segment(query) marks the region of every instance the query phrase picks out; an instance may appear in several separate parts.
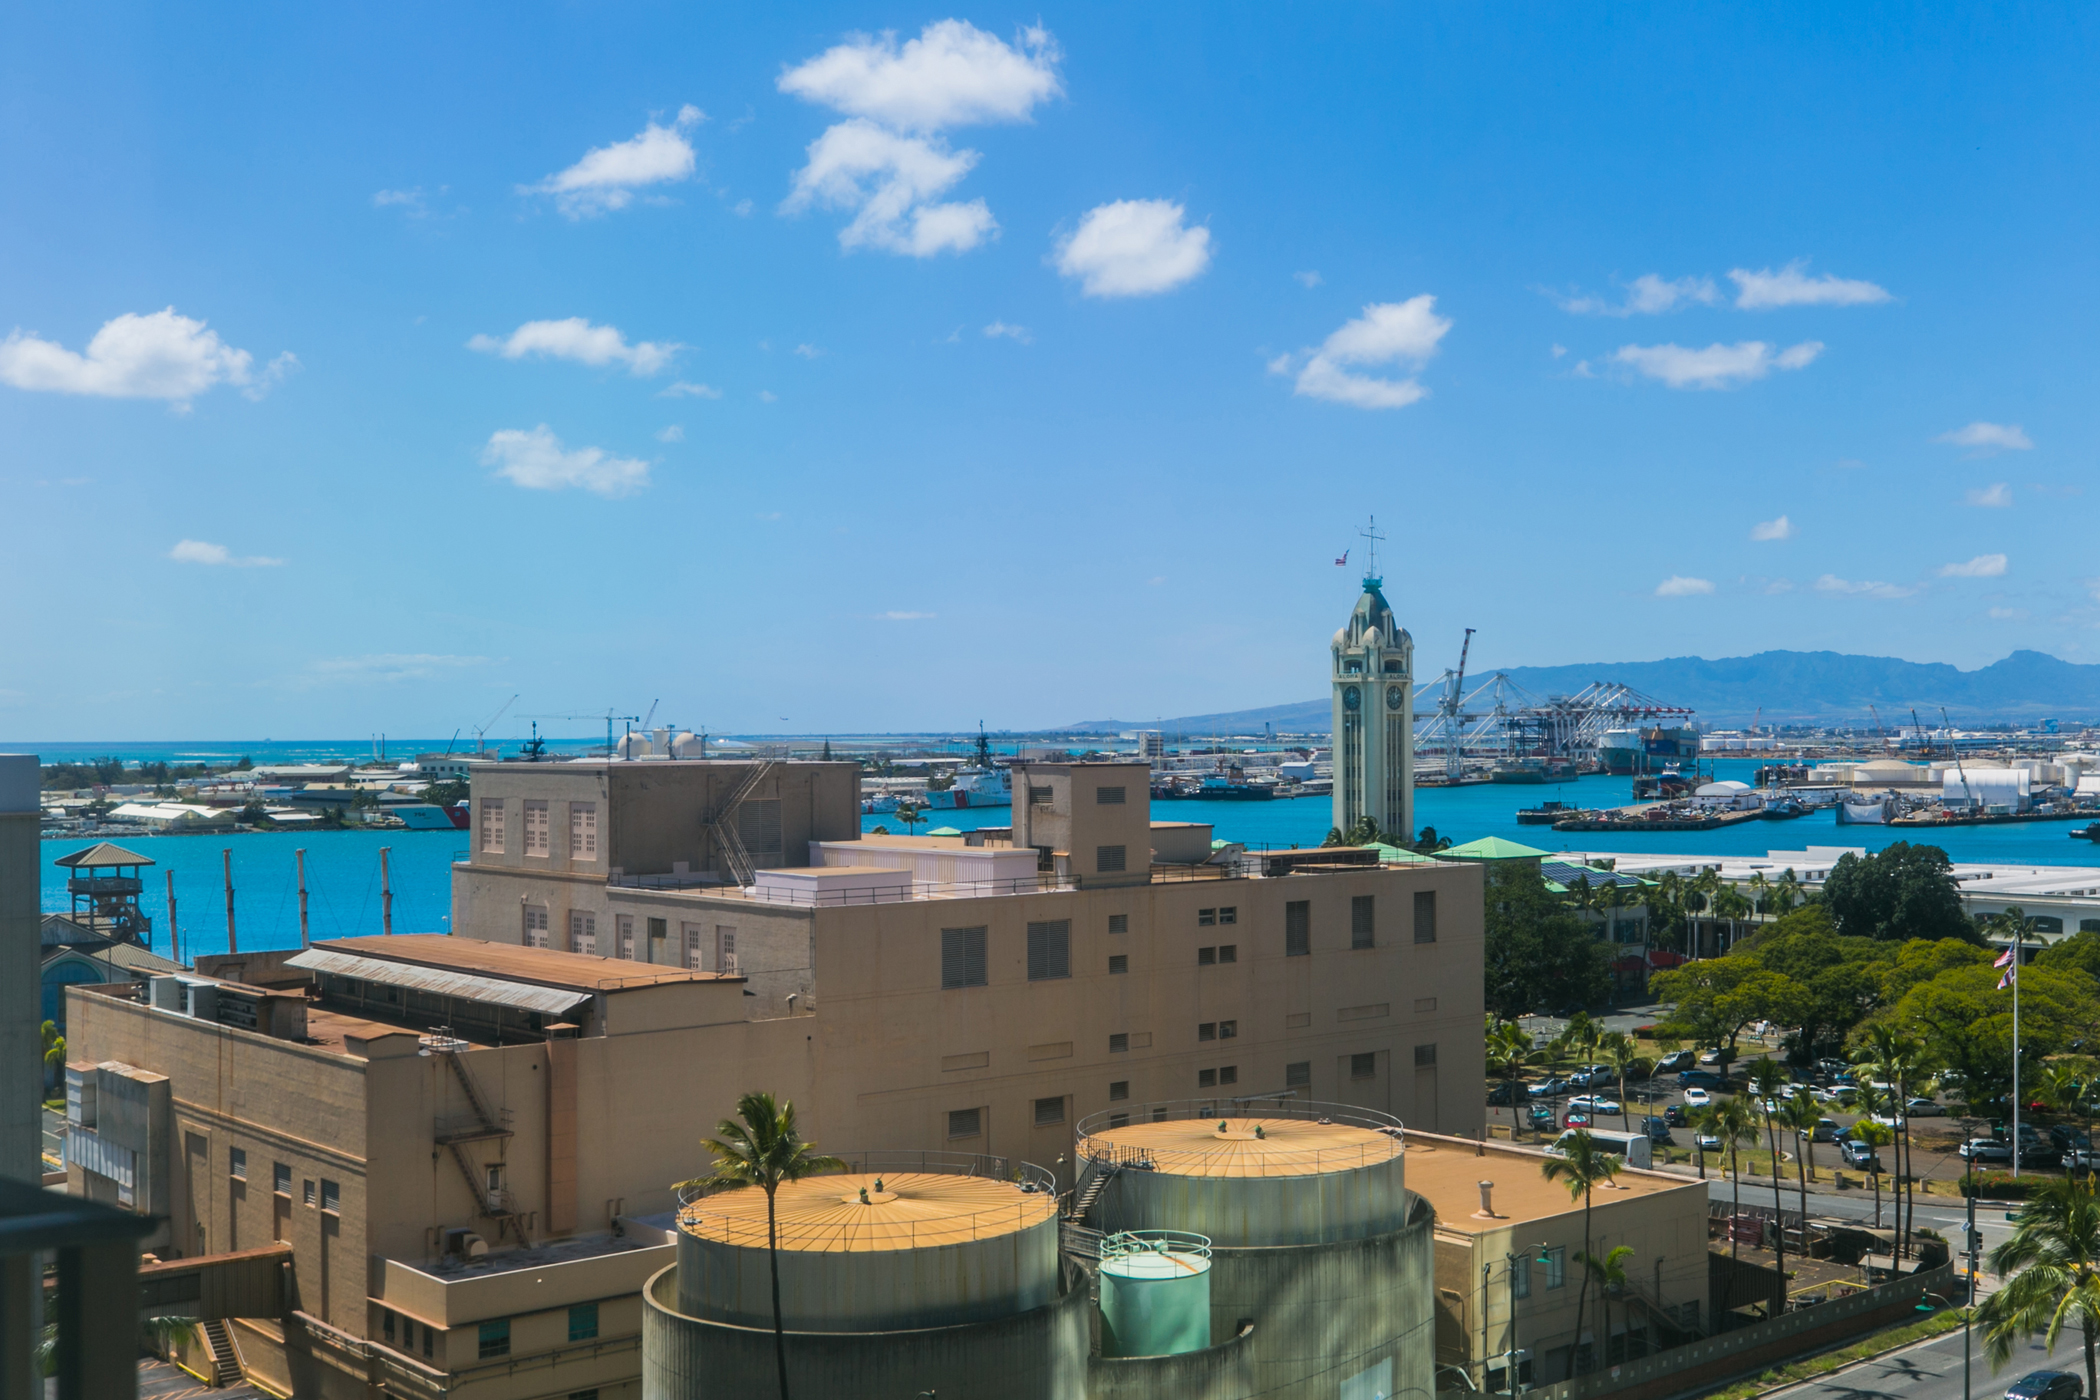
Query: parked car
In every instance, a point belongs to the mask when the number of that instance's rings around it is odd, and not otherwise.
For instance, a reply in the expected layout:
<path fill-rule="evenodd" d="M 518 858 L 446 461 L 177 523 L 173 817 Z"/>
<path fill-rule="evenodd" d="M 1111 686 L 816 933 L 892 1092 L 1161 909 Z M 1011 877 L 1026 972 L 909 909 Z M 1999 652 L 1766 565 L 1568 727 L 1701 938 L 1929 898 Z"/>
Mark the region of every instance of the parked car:
<path fill-rule="evenodd" d="M 1623 1115 L 1623 1107 L 1619 1102 L 1606 1096 L 1585 1094 L 1576 1096 L 1569 1101 L 1569 1108 L 1601 1115 Z"/>
<path fill-rule="evenodd" d="M 1672 1104 L 1665 1107 L 1662 1117 L 1665 1127 L 1683 1127 L 1688 1125 L 1689 1121 L 1684 1105 L 1678 1104 Z"/>
<path fill-rule="evenodd" d="M 1486 1096 L 1486 1105 L 1491 1106 L 1509 1106 L 1511 1102 L 1511 1086 L 1509 1081 L 1504 1080 L 1491 1085 Z"/>
<path fill-rule="evenodd" d="M 1681 1071 L 1677 1077 L 1680 1088 L 1700 1087 L 1710 1089 L 1720 1089 L 1725 1087 L 1727 1081 L 1720 1075 L 1710 1070 L 1700 1069 Z"/>
<path fill-rule="evenodd" d="M 1986 1138 L 1975 1138 L 1963 1142 L 1957 1150 L 1959 1156 L 1966 1160 L 1981 1162 L 2010 1162 L 2012 1155 L 2011 1147 L 2008 1143 Z"/>
<path fill-rule="evenodd" d="M 1556 1118 L 1554 1111 L 1548 1104 L 1534 1104 L 1528 1107 L 1526 1118 L 1527 1126 L 1534 1130 L 1544 1130 L 1554 1126 Z"/>
<path fill-rule="evenodd" d="M 1871 1114 L 1872 1121 L 1888 1126 L 1901 1133 L 1905 1127 L 1905 1119 L 1901 1116 L 1884 1113 Z"/>
<path fill-rule="evenodd" d="M 1591 1116 L 1588 1112 L 1577 1109 L 1572 1109 L 1564 1115 L 1562 1122 L 1564 1127 L 1569 1128 L 1587 1127 L 1591 1125 Z"/>
<path fill-rule="evenodd" d="M 1711 1066 L 1718 1065 L 1721 1061 L 1721 1051 L 1717 1048 L 1705 1051 L 1698 1056 L 1698 1064 Z"/>
<path fill-rule="evenodd" d="M 2052 1126 L 2049 1130 L 2049 1139 L 2054 1146 L 2064 1150 L 2087 1149 L 2091 1147 L 2090 1139 L 2084 1131 L 2071 1125 L 2061 1124 Z"/>
<path fill-rule="evenodd" d="M 1664 1146 L 1675 1145 L 1669 1124 L 1665 1118 L 1658 1118 L 1650 1116 L 1643 1121 L 1643 1130 L 1653 1144 Z"/>
<path fill-rule="evenodd" d="M 1811 1141 L 1818 1143 L 1836 1142 L 1838 1133 L 1838 1126 L 1834 1119 L 1826 1117 L 1819 1119 L 1811 1134 Z"/>
<path fill-rule="evenodd" d="M 1696 1144 L 1702 1151 L 1711 1152 L 1720 1151 L 1722 1146 L 1721 1140 L 1717 1135 L 1702 1131 L 1695 1135 Z"/>
<path fill-rule="evenodd" d="M 2005 1394 L 2007 1400 L 2078 1400 L 2085 1392 L 2082 1378 L 2071 1372 L 2041 1370 L 2029 1373 L 2011 1386 Z"/>
<path fill-rule="evenodd" d="M 1550 1077 L 1528 1086 L 1527 1093 L 1533 1098 L 1556 1097 L 1566 1092 L 1569 1088 L 1567 1079 L 1556 1077 Z"/>
<path fill-rule="evenodd" d="M 1656 1062 L 1656 1073 L 1678 1072 L 1693 1067 L 1696 1059 L 1695 1051 L 1687 1050 L 1678 1050 L 1664 1056 Z"/>
<path fill-rule="evenodd" d="M 1873 1146 L 1860 1141 L 1849 1139 L 1840 1143 L 1840 1151 L 1847 1165 L 1859 1170 L 1878 1172 L 1882 1170 Z"/>
<path fill-rule="evenodd" d="M 1857 1098 L 1857 1090 L 1849 1085 L 1829 1088 L 1820 1088 L 1813 1091 L 1813 1095 L 1818 1101 L 1828 1105 L 1836 1105 L 1840 1107 L 1847 1107 Z"/>
<path fill-rule="evenodd" d="M 1914 1097 L 1907 1100 L 1904 1105 L 1904 1110 L 1907 1115 L 1913 1117 L 1934 1117 L 1947 1116 L 1947 1110 L 1933 1099 L 1922 1097 Z"/>
<path fill-rule="evenodd" d="M 1712 1095 L 1704 1088 L 1695 1086 L 1686 1089 L 1684 1093 L 1684 1103 L 1689 1107 L 1701 1107 L 1709 1105 L 1712 1101 Z"/>
<path fill-rule="evenodd" d="M 1816 1069 L 1825 1074 L 1832 1075 L 1848 1074 L 1852 1068 L 1848 1061 L 1827 1057 L 1816 1061 Z"/>

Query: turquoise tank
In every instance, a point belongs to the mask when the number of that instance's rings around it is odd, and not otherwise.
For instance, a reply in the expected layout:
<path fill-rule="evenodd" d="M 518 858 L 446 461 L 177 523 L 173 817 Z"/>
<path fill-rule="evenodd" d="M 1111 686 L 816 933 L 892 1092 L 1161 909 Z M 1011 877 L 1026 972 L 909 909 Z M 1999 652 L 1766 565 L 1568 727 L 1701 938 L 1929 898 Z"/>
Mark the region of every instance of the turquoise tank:
<path fill-rule="evenodd" d="M 1113 1234 L 1102 1241 L 1099 1287 L 1104 1357 L 1151 1357 L 1198 1351 L 1211 1346 L 1210 1297 L 1211 1262 L 1209 1241 L 1205 1236 L 1175 1231 L 1145 1230 Z"/>

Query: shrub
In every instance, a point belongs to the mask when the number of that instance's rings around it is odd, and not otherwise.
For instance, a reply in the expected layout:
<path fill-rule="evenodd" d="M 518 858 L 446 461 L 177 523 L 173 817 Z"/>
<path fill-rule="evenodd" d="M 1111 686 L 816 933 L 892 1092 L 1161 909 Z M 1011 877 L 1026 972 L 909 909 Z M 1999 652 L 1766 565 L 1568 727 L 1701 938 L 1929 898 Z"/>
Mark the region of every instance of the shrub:
<path fill-rule="evenodd" d="M 2016 1178 L 2008 1171 L 1991 1170 L 1974 1173 L 1973 1177 L 1965 1175 L 1961 1180 L 1961 1194 L 1993 1199 L 2027 1199 L 2036 1189 L 2051 1182 L 2054 1178 L 2032 1174 Z"/>

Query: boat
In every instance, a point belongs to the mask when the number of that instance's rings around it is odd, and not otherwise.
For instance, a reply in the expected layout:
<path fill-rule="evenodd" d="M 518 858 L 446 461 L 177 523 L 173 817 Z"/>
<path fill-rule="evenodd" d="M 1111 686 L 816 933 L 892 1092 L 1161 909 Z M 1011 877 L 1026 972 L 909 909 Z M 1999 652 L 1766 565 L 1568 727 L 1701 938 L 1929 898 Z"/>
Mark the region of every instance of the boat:
<path fill-rule="evenodd" d="M 1007 776 L 1002 770 L 972 767 L 958 770 L 951 786 L 945 789 L 928 791 L 924 804 L 931 809 L 969 809 L 1011 807 L 1012 798 Z"/>
<path fill-rule="evenodd" d="M 385 815 L 397 818 L 409 829 L 465 829 L 467 815 L 465 807 L 450 808 L 428 803 L 410 803 L 387 806 L 381 809 Z"/>
<path fill-rule="evenodd" d="M 1195 796 L 1205 800 L 1272 800 L 1276 794 L 1274 785 L 1248 782 L 1221 775 L 1205 777 Z"/>
<path fill-rule="evenodd" d="M 2071 831 L 2067 834 L 2074 839 L 2079 838 L 2100 841 L 2100 822 L 2093 822 L 2084 828 Z"/>
<path fill-rule="evenodd" d="M 1848 795 L 1837 805 L 1836 822 L 1840 825 L 1887 825 L 1893 816 L 1894 798 L 1886 794 L 1872 795 Z"/>
<path fill-rule="evenodd" d="M 1811 809 L 1808 804 L 1792 798 L 1782 798 L 1764 805 L 1761 814 L 1764 820 L 1782 820 L 1800 817 L 1808 814 Z"/>
<path fill-rule="evenodd" d="M 1519 809 L 1516 814 L 1518 824 L 1535 825 L 1547 825 L 1579 815 L 1582 810 L 1577 805 L 1560 801 L 1544 801 L 1538 807 Z"/>

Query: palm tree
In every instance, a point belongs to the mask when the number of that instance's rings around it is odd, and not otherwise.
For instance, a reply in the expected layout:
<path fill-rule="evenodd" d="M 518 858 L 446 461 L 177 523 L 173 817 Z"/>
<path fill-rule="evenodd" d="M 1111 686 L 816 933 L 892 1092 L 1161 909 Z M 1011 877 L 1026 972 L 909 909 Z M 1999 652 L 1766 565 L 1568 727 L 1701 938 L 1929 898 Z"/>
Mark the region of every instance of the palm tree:
<path fill-rule="evenodd" d="M 1878 1148 L 1893 1142 L 1895 1137 L 1894 1129 L 1887 1124 L 1875 1122 L 1870 1118 L 1862 1118 L 1851 1130 L 1854 1139 L 1865 1143 L 1875 1151 L 1871 1160 L 1879 1167 Z M 1875 1195 L 1875 1228 L 1880 1229 L 1882 1212 L 1880 1173 L 1878 1169 L 1870 1169 L 1868 1173 L 1871 1179 Z"/>
<path fill-rule="evenodd" d="M 1913 1185 L 1910 1212 L 1905 1212 L 1905 1188 L 1910 1176 L 1908 1115 L 1902 1111 L 1912 1084 L 1926 1080 L 1920 1042 L 1884 1023 L 1866 1027 L 1864 1052 L 1858 1059 L 1859 1068 L 1890 1085 L 1890 1116 L 1897 1119 L 1896 1162 L 1897 1258 L 1908 1252 L 1908 1236 L 1915 1209 Z"/>
<path fill-rule="evenodd" d="M 1706 1179 L 1704 1155 L 1705 1150 L 1700 1140 L 1703 1135 L 1720 1136 L 1720 1127 L 1717 1121 L 1718 1106 L 1710 1104 L 1688 1108 L 1685 1115 L 1688 1125 L 1694 1136 L 1694 1147 L 1699 1177 L 1702 1181 Z"/>
<path fill-rule="evenodd" d="M 1628 1283 L 1628 1275 L 1623 1263 L 1635 1253 L 1631 1246 L 1621 1245 L 1610 1250 L 1601 1261 L 1585 1253 L 1579 1257 L 1588 1274 L 1596 1279 L 1599 1292 L 1605 1342 L 1605 1360 L 1610 1361 L 1609 1341 L 1611 1334 L 1609 1298 L 1624 1296 Z"/>
<path fill-rule="evenodd" d="M 719 1120 L 716 1137 L 703 1142 L 715 1165 L 711 1174 L 673 1186 L 679 1193 L 754 1186 L 766 1192 L 768 1207 L 768 1245 L 780 1396 L 784 1400 L 789 1396 L 777 1257 L 776 1193 L 781 1185 L 828 1172 L 843 1170 L 847 1164 L 837 1157 L 821 1155 L 798 1133 L 792 1101 L 777 1101 L 771 1094 L 752 1090 L 740 1098 L 736 1109 L 741 1120 Z"/>
<path fill-rule="evenodd" d="M 1626 1085 L 1630 1075 L 1646 1066 L 1648 1062 L 1641 1054 L 1638 1046 L 1631 1036 L 1615 1031 L 1604 1038 L 1600 1046 L 1603 1061 L 1610 1065 L 1618 1081 L 1622 1121 L 1628 1118 Z"/>
<path fill-rule="evenodd" d="M 1788 867 L 1782 873 L 1778 880 L 1772 883 L 1771 901 L 1776 903 L 1778 913 L 1783 915 L 1791 911 L 1801 900 L 1798 876 L 1792 868 Z"/>
<path fill-rule="evenodd" d="M 2080 1116 L 2091 1091 L 2089 1070 L 2084 1066 L 2064 1060 L 2045 1065 L 2036 1093 L 2038 1098 L 2055 1112 L 2068 1118 Z"/>
<path fill-rule="evenodd" d="M 1576 1129 L 1565 1135 L 1556 1146 L 1556 1154 L 1543 1162 L 1542 1173 L 1548 1181 L 1564 1181 L 1572 1199 L 1581 1199 L 1584 1211 L 1584 1257 L 1591 1253 L 1591 1195 L 1596 1185 L 1612 1182 L 1620 1165 L 1620 1158 L 1608 1152 L 1586 1129 Z M 1588 1288 L 1587 1270 L 1578 1294 L 1578 1308 L 1574 1331 L 1578 1357 L 1580 1353 L 1584 1307 Z"/>
<path fill-rule="evenodd" d="M 2082 1334 L 2088 1395 L 2100 1381 L 2096 1368 L 2096 1339 L 2100 1339 L 2100 1198 L 2066 1180 L 2049 1182 L 2023 1205 L 2012 1237 L 1991 1252 L 1989 1266 L 2002 1277 L 2012 1276 L 1979 1307 L 1976 1318 L 1985 1326 L 1986 1354 L 1994 1369 L 2006 1364 L 2018 1342 L 2041 1334 L 2052 1351 L 2067 1322 L 2076 1321 Z"/>
<path fill-rule="evenodd" d="M 1797 1087 L 1793 1094 L 1781 1104 L 1781 1122 L 1792 1130 L 1797 1145 L 1797 1177 L 1799 1182 L 1800 1200 L 1805 1232 L 1807 1218 L 1806 1187 L 1811 1163 L 1814 1131 L 1820 1124 L 1822 1117 L 1821 1106 L 1805 1087 Z"/>
<path fill-rule="evenodd" d="M 1741 1189 L 1739 1148 L 1745 1143 L 1754 1143 L 1756 1135 L 1755 1116 L 1744 1098 L 1732 1096 L 1713 1107 L 1710 1123 L 1726 1150 L 1729 1170 L 1733 1179 L 1733 1199 L 1732 1215 L 1740 1216 L 1740 1193 Z M 1737 1257 L 1737 1244 L 1731 1220 L 1731 1258 Z"/>
<path fill-rule="evenodd" d="M 1713 899 L 1713 908 L 1716 915 L 1728 921 L 1729 927 L 1728 945 L 1731 949 L 1740 939 L 1740 920 L 1752 911 L 1751 901 L 1733 884 L 1725 884 L 1720 887 Z"/>
<path fill-rule="evenodd" d="M 925 805 L 908 798 L 900 798 L 896 807 L 896 816 L 907 825 L 908 834 L 914 830 L 917 822 L 924 819 Z"/>
<path fill-rule="evenodd" d="M 1781 1194 L 1781 1156 L 1778 1140 L 1778 1130 L 1784 1118 L 1777 1100 L 1785 1084 L 1785 1070 L 1768 1056 L 1755 1061 L 1746 1075 L 1750 1090 L 1755 1093 L 1759 1112 L 1764 1121 L 1770 1154 L 1775 1206 L 1775 1242 L 1776 1266 L 1781 1279 L 1785 1279 L 1783 1204 Z"/>
<path fill-rule="evenodd" d="M 1523 1105 L 1520 1098 L 1520 1088 L 1524 1072 L 1543 1063 L 1545 1053 L 1536 1047 L 1532 1036 L 1514 1023 L 1500 1020 L 1490 1015 L 1486 1041 L 1486 1066 L 1488 1074 L 1501 1079 L 1509 1086 L 1512 1117 L 1511 1142 L 1518 1141 L 1523 1125 Z"/>

